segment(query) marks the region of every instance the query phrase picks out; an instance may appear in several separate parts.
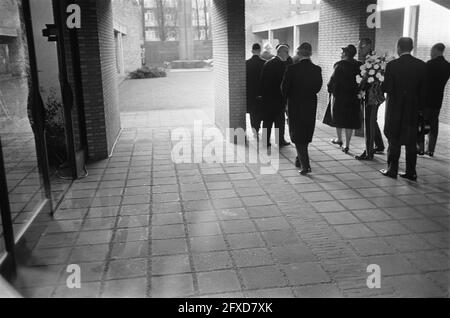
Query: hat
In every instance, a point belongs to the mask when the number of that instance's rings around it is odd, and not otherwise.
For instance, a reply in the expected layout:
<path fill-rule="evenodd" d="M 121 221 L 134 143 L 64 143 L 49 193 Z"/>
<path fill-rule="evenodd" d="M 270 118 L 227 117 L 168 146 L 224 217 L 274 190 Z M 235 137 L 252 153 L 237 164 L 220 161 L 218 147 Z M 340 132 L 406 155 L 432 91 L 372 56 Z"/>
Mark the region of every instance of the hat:
<path fill-rule="evenodd" d="M 357 54 L 357 50 L 355 46 L 350 44 L 346 47 L 342 48 L 342 49 L 346 55 L 350 57 L 351 58 L 352 58 Z"/>
<path fill-rule="evenodd" d="M 285 48 L 289 50 L 290 48 L 291 47 L 287 44 L 280 44 L 276 46 L 276 51 L 278 51 L 282 48 Z"/>

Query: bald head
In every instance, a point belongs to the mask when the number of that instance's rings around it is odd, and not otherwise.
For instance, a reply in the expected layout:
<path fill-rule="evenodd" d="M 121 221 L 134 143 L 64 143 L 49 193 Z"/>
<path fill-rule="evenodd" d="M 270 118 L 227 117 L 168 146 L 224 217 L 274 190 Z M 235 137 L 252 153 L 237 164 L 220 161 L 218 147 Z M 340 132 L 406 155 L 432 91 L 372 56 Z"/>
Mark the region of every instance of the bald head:
<path fill-rule="evenodd" d="M 446 48 L 444 44 L 442 43 L 438 43 L 434 45 L 431 50 L 431 58 L 433 59 L 438 57 L 443 56 Z"/>

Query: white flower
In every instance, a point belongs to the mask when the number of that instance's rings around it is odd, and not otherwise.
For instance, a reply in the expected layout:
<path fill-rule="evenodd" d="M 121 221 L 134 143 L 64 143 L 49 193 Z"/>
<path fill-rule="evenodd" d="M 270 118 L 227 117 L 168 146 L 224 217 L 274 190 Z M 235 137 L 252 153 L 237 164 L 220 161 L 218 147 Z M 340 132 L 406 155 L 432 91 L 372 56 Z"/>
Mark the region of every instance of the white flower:
<path fill-rule="evenodd" d="M 379 64 L 375 64 L 377 65 L 374 65 L 374 69 L 377 70 L 380 68 Z"/>
<path fill-rule="evenodd" d="M 381 74 L 381 73 L 377 73 L 376 76 L 379 80 L 382 75 Z"/>
<path fill-rule="evenodd" d="M 362 65 L 360 68 L 361 71 L 365 71 L 366 67 L 366 65 Z"/>
<path fill-rule="evenodd" d="M 365 64 L 366 69 L 370 69 L 372 65 L 368 62 Z"/>
<path fill-rule="evenodd" d="M 360 84 L 362 81 L 362 77 L 358 75 L 357 74 L 356 79 L 357 84 Z"/>
<path fill-rule="evenodd" d="M 361 72 L 361 75 L 364 77 L 367 73 L 367 71 L 365 70 Z"/>
<path fill-rule="evenodd" d="M 379 82 L 384 82 L 385 81 L 385 77 L 384 76 L 380 76 L 379 80 L 381 81 Z"/>
<path fill-rule="evenodd" d="M 368 81 L 369 84 L 374 82 L 375 81 L 373 77 L 369 77 L 367 81 Z"/>
<path fill-rule="evenodd" d="M 369 73 L 370 76 L 376 75 L 374 74 L 376 73 L 375 70 L 370 70 Z"/>

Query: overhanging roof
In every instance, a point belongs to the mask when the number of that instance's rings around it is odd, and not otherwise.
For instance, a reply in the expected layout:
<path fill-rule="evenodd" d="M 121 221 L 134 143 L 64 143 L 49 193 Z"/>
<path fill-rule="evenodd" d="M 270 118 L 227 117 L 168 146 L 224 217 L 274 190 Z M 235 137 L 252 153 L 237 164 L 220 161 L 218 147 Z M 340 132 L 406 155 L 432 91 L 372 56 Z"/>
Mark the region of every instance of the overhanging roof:
<path fill-rule="evenodd" d="M 315 23 L 319 23 L 320 14 L 319 10 L 312 11 L 303 13 L 287 18 L 275 20 L 270 21 L 262 24 L 254 25 L 252 29 L 252 33 L 265 32 L 272 30 L 276 30 L 291 27 L 295 25 L 301 25 Z"/>
<path fill-rule="evenodd" d="M 442 6 L 446 7 L 446 8 L 450 9 L 450 1 L 448 0 L 430 0 L 441 5 Z"/>
<path fill-rule="evenodd" d="M 17 30 L 14 28 L 4 27 L 0 26 L 0 36 L 13 37 L 17 37 L 18 35 Z"/>

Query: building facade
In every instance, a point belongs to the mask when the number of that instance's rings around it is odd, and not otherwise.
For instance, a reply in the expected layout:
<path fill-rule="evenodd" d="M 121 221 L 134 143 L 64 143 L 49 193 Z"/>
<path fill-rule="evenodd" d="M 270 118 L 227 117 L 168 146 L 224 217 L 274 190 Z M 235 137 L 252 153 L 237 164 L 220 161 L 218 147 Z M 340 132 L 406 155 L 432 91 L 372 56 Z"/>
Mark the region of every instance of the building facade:
<path fill-rule="evenodd" d="M 142 4 L 140 0 L 112 0 L 114 32 L 116 51 L 117 72 L 121 78 L 141 67 L 143 63 L 142 54 L 144 43 L 144 36 L 143 19 Z"/>
<path fill-rule="evenodd" d="M 360 31 L 345 35 L 340 31 L 344 26 L 335 24 L 332 20 L 340 18 L 339 12 L 351 12 L 356 9 L 346 5 L 324 1 L 318 1 L 314 6 L 306 7 L 293 13 L 287 18 L 277 19 L 259 24 L 247 25 L 247 29 L 251 30 L 251 41 L 263 43 L 269 42 L 274 46 L 279 43 L 287 43 L 292 46 L 291 54 L 295 54 L 294 50 L 303 42 L 310 42 L 313 47 L 313 60 L 323 68 L 325 80 L 330 79 L 333 64 L 340 58 L 340 48 L 349 44 L 357 45 L 358 39 L 358 33 L 363 38 L 364 32 L 368 32 L 368 37 L 374 40 L 376 53 L 396 56 L 396 41 L 403 36 L 413 37 L 415 44 L 414 55 L 425 61 L 429 61 L 431 47 L 435 44 L 441 42 L 450 48 L 450 10 L 446 1 L 416 0 L 401 0 L 397 1 L 379 0 L 377 4 L 381 26 L 372 32 L 365 28 Z M 325 110 L 327 97 L 327 93 L 322 91 L 319 116 L 323 116 Z M 444 107 L 441 117 L 443 122 L 450 124 L 450 111 L 448 107 Z M 450 83 L 445 92 L 444 105 L 450 105 Z M 367 11 L 359 12 L 363 24 L 367 18 Z M 446 59 L 450 60 L 450 49 L 446 49 Z M 442 25 L 447 27 L 435 28 L 434 25 Z M 330 51 L 330 43 L 334 44 Z M 247 40 L 247 46 L 251 45 Z"/>

